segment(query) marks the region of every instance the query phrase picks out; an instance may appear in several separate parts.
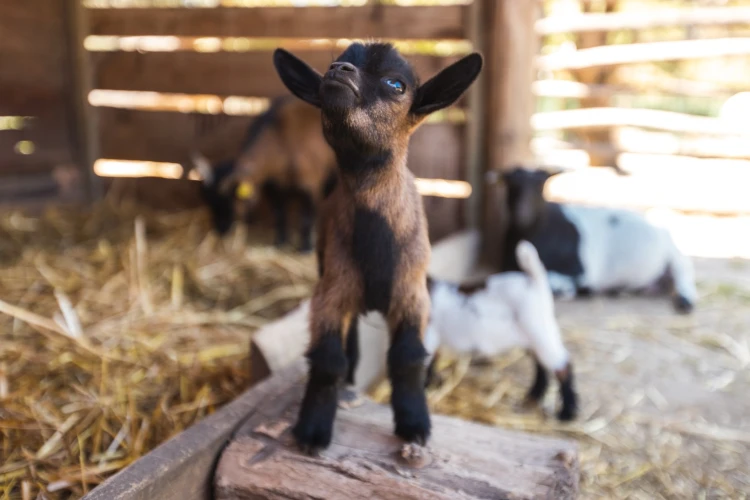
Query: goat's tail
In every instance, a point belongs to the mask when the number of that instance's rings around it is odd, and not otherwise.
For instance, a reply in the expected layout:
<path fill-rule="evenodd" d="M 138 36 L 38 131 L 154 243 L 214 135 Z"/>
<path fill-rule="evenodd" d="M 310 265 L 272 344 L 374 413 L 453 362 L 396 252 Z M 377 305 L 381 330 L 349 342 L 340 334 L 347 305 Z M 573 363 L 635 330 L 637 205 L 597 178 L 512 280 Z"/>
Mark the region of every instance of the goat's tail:
<path fill-rule="evenodd" d="M 213 184 L 214 180 L 213 170 L 209 161 L 206 157 L 196 150 L 193 150 L 190 155 L 193 170 L 197 171 L 203 183 L 207 185 Z"/>
<path fill-rule="evenodd" d="M 525 240 L 521 240 L 516 247 L 516 256 L 519 268 L 531 278 L 533 282 L 542 283 L 547 283 L 547 273 L 545 268 L 534 245 Z"/>

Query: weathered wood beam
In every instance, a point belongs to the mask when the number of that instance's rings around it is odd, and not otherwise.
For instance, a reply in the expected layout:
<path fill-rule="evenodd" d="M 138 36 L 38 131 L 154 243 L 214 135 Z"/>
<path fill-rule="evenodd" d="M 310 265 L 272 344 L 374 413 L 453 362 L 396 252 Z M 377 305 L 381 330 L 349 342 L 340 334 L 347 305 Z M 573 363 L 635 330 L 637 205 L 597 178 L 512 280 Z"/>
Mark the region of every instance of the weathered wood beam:
<path fill-rule="evenodd" d="M 405 7 L 372 4 L 360 7 L 314 7 L 238 8 L 161 8 L 91 9 L 91 33 L 97 35 L 138 36 L 194 36 L 330 38 L 387 38 L 410 39 L 464 39 L 465 6 Z"/>
<path fill-rule="evenodd" d="M 403 443 L 393 435 L 392 414 L 390 408 L 367 401 L 360 407 L 338 412 L 332 445 L 318 458 L 301 455 L 295 448 L 290 432 L 304 388 L 304 363 L 298 364 L 271 379 L 280 381 L 274 396 L 261 403 L 235 434 L 233 440 L 222 454 L 216 469 L 214 498 L 218 500 L 304 498 L 324 498 L 328 500 L 349 500 L 354 498 L 423 499 L 471 499 L 502 498 L 527 499 L 550 498 L 563 500 L 575 498 L 578 484 L 578 466 L 576 445 L 571 442 L 520 434 L 440 415 L 433 415 L 433 432 L 429 447 L 416 449 L 423 456 L 409 460 L 402 459 Z"/>
<path fill-rule="evenodd" d="M 750 7 L 708 7 L 706 8 L 693 8 L 603 13 L 585 13 L 574 15 L 554 15 L 538 20 L 535 25 L 536 32 L 541 35 L 600 31 L 641 30 L 657 28 L 691 26 L 720 26 L 750 24 Z"/>
<path fill-rule="evenodd" d="M 273 65 L 271 50 L 248 52 L 223 52 L 211 53 L 189 52 L 104 52 L 92 54 L 96 72 L 94 87 L 99 89 L 197 94 L 250 96 L 255 97 L 273 97 L 289 94 L 281 82 Z M 408 57 L 419 75 L 425 80 L 457 59 L 414 55 Z M 300 57 L 317 70 L 324 72 L 336 55 L 329 51 L 306 51 L 299 53 Z"/>
<path fill-rule="evenodd" d="M 542 70 L 554 71 L 580 69 L 627 64 L 696 59 L 746 55 L 750 54 L 750 38 L 738 38 L 729 38 L 656 42 L 601 46 L 577 50 L 572 52 L 559 52 L 537 57 L 537 67 Z"/>
<path fill-rule="evenodd" d="M 679 133 L 750 137 L 750 131 L 746 128 L 741 128 L 731 122 L 714 118 L 660 110 L 619 108 L 587 108 L 535 113 L 532 117 L 531 122 L 534 130 L 540 131 L 580 129 L 601 129 L 628 126 L 669 131 Z"/>

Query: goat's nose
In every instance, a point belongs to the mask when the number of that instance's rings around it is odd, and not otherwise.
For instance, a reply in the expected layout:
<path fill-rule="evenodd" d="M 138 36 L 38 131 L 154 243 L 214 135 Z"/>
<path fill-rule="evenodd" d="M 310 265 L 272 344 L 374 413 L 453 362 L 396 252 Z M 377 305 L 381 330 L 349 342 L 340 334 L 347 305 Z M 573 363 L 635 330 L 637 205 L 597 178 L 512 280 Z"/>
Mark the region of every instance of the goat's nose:
<path fill-rule="evenodd" d="M 352 64 L 347 62 L 333 62 L 329 68 L 329 70 L 333 71 L 337 70 L 342 71 L 352 72 L 356 71 L 356 67 Z"/>

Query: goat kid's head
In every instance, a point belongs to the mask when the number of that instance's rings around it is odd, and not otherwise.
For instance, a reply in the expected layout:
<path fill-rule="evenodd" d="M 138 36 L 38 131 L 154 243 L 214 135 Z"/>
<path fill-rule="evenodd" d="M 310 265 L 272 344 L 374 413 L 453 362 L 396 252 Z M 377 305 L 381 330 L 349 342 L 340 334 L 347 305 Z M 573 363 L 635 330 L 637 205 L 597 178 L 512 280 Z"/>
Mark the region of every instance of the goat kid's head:
<path fill-rule="evenodd" d="M 466 56 L 421 85 L 412 67 L 392 45 L 383 43 L 353 43 L 331 65 L 323 76 L 295 56 L 281 48 L 274 52 L 274 64 L 283 82 L 294 95 L 322 110 L 324 134 L 330 145 L 337 151 L 377 152 L 390 149 L 400 142 L 405 146 L 409 135 L 429 114 L 453 104 L 478 76 L 482 67 L 482 57 L 476 53 Z"/>
<path fill-rule="evenodd" d="M 536 169 L 532 170 L 517 166 L 510 170 L 503 172 L 501 176 L 503 183 L 506 187 L 508 207 L 511 219 L 511 225 L 520 230 L 531 230 L 540 220 L 543 214 L 546 203 L 544 196 L 544 188 L 548 179 L 562 172 L 561 170 Z"/>

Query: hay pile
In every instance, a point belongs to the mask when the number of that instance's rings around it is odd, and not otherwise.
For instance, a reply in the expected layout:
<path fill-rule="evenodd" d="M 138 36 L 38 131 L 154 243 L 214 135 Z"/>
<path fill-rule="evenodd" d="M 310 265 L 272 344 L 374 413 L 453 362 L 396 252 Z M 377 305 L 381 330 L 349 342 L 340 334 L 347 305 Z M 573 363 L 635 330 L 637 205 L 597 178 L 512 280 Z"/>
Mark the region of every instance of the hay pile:
<path fill-rule="evenodd" d="M 532 363 L 525 353 L 517 350 L 487 363 L 449 356 L 442 362 L 443 385 L 427 393 L 434 411 L 519 431 L 577 440 L 581 465 L 581 498 L 620 499 L 750 499 L 750 325 L 750 266 L 717 261 L 697 263 L 702 295 L 701 304 L 692 317 L 676 316 L 665 299 L 632 298 L 583 300 L 571 303 L 559 302 L 557 309 L 566 342 L 572 353 L 581 403 L 580 419 L 570 424 L 560 424 L 553 415 L 560 401 L 552 386 L 541 410 L 522 409 L 524 395 L 532 380 Z M 374 390 L 375 399 L 386 403 L 389 391 L 386 383 Z M 724 281 L 721 273 L 734 283 Z"/>
<path fill-rule="evenodd" d="M 242 230 L 223 243 L 209 233 L 208 219 L 203 212 L 160 215 L 102 204 L 87 212 L 56 209 L 37 217 L 19 212 L 0 212 L 0 498 L 24 499 L 41 498 L 78 498 L 102 480 L 238 395 L 246 387 L 248 375 L 247 356 L 249 336 L 257 327 L 295 307 L 301 298 L 309 296 L 315 277 L 314 258 L 260 248 L 248 249 Z M 261 231 L 248 236 L 250 241 L 268 241 L 271 235 Z"/>

